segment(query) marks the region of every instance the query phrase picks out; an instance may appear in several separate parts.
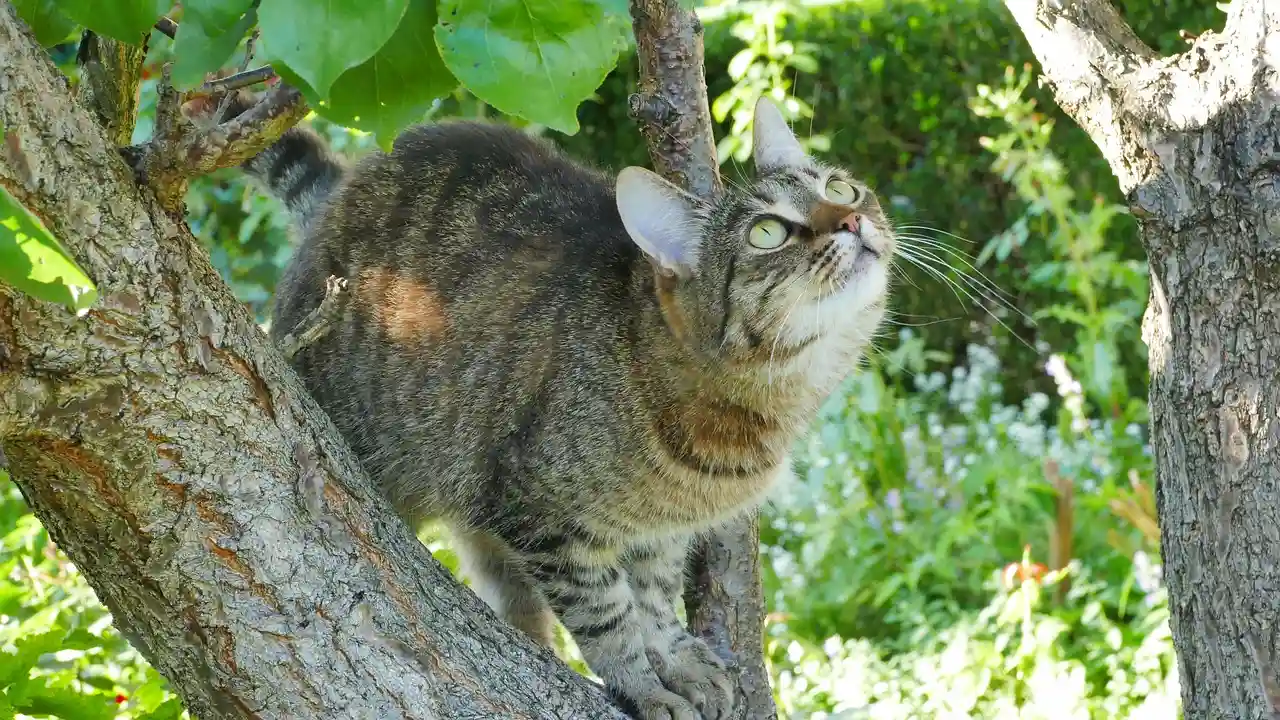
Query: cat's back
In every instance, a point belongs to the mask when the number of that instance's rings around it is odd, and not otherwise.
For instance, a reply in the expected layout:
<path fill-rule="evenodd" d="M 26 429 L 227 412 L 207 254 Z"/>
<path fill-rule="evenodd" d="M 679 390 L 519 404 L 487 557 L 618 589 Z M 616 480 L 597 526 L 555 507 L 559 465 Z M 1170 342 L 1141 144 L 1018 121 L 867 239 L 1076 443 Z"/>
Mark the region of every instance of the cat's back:
<path fill-rule="evenodd" d="M 474 315 L 494 317 L 532 302 L 553 313 L 569 302 L 588 314 L 598 305 L 616 308 L 624 299 L 638 250 L 627 237 L 618 214 L 612 178 L 563 154 L 551 144 L 507 125 L 472 121 L 449 121 L 416 126 L 399 135 L 390 152 L 373 152 L 352 167 L 295 253 L 294 266 L 280 282 L 276 317 L 290 328 L 317 304 L 327 276 L 346 277 L 360 303 L 430 295 L 428 304 L 461 320 Z M 404 308 L 398 315 L 430 316 L 430 309 Z"/>
<path fill-rule="evenodd" d="M 482 247 L 490 259 L 499 260 L 505 255 L 531 262 L 558 260 L 570 271 L 576 265 L 591 267 L 617 256 L 631 257 L 636 251 L 625 235 L 617 212 L 612 180 L 602 173 L 568 158 L 549 143 L 506 125 L 465 120 L 417 126 L 398 137 L 390 153 L 378 153 L 357 164 L 327 217 L 354 258 L 387 254 L 410 260 L 419 255 L 429 265 L 439 266 Z M 370 238 L 368 230 L 376 227 L 386 234 Z"/>

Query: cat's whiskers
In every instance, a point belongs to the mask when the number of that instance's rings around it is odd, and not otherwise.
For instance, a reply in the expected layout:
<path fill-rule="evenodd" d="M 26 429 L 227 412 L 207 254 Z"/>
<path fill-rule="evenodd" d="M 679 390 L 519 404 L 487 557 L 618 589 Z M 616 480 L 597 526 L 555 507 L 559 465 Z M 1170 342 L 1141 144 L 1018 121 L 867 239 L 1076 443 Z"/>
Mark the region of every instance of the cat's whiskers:
<path fill-rule="evenodd" d="M 974 245 L 973 241 L 948 231 L 923 225 L 895 225 L 895 230 L 914 230 L 931 232 L 935 232 L 949 237 L 969 245 Z"/>
<path fill-rule="evenodd" d="M 1011 303 L 998 295 L 994 297 L 987 294 L 992 291 L 962 272 L 958 274 L 963 282 L 958 282 L 928 261 L 953 269 L 947 263 L 925 248 L 911 246 L 905 242 L 900 242 L 898 252 L 904 259 L 937 279 L 952 289 L 953 293 L 961 303 L 968 301 L 985 312 L 1023 344 L 1031 348 L 1031 345 L 1010 327 L 994 312 L 978 299 L 980 298 L 1005 306 L 1034 324 L 1034 322 Z M 910 239 L 900 236 L 900 240 Z"/>
<path fill-rule="evenodd" d="M 935 239 L 908 234 L 901 236 L 905 241 L 918 243 L 917 250 L 921 246 L 943 252 L 951 259 L 956 261 L 962 266 L 960 269 L 968 278 L 999 298 L 1006 299 L 1012 302 L 1012 296 L 1000 288 L 970 263 L 966 255 Z M 946 262 L 941 258 L 936 258 L 953 269 L 958 269 Z"/>
<path fill-rule="evenodd" d="M 996 303 L 1018 314 L 1029 323 L 1034 324 L 1034 321 L 1017 307 L 1010 296 L 969 263 L 966 258 L 953 249 L 926 238 L 920 238 L 908 235 L 901 238 L 906 246 L 917 255 L 957 272 L 961 280 L 966 286 L 986 299 Z M 952 258 L 957 260 L 964 265 L 958 268 L 933 251 L 942 251 Z M 911 245 L 911 241 L 919 242 L 919 245 Z"/>

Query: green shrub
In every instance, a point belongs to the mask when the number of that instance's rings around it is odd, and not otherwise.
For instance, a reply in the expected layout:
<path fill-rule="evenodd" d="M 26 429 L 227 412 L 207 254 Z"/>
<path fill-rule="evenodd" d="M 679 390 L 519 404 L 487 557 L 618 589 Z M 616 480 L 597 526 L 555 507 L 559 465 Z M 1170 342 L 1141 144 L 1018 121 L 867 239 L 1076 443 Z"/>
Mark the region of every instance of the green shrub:
<path fill-rule="evenodd" d="M 72 563 L 51 544 L 44 528 L 28 511 L 15 485 L 0 471 L 0 610 L 0 717 L 13 717 L 14 713 L 71 720 L 176 720 L 184 714 L 179 700 L 167 690 L 167 684 L 111 625 L 111 618 Z"/>
<path fill-rule="evenodd" d="M 1167 595 L 1159 588 L 1146 597 L 1127 626 L 1110 621 L 1097 594 L 1101 586 L 1084 575 L 1072 578 L 1074 568 L 1000 586 L 987 606 L 934 635 L 919 638 L 913 647 L 888 656 L 870 640 L 832 638 L 819 645 L 797 639 L 773 638 L 769 644 L 773 681 L 781 715 L 787 718 L 897 720 L 932 718 L 999 720 L 1106 720 L 1180 717 L 1179 686 L 1168 619 Z M 1072 608 L 1057 607 L 1049 597 L 1069 578 L 1075 581 L 1066 598 Z M 1013 575 L 1029 563 L 1015 563 Z"/>

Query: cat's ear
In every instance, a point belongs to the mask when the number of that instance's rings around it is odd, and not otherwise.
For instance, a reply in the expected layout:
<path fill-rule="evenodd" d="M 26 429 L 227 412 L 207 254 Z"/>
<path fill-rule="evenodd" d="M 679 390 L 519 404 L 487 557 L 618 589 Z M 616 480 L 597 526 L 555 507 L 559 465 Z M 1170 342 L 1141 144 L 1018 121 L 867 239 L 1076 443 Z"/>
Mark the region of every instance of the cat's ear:
<path fill-rule="evenodd" d="M 702 205 L 698 199 L 651 171 L 638 167 L 627 167 L 620 172 L 616 184 L 616 202 L 624 227 L 632 239 L 652 261 L 662 268 L 681 277 L 690 277 L 695 273 L 700 247 L 700 223 Z"/>
<path fill-rule="evenodd" d="M 800 166 L 806 164 L 806 154 L 776 105 L 767 97 L 761 97 L 756 104 L 753 123 L 753 159 L 757 169 Z"/>

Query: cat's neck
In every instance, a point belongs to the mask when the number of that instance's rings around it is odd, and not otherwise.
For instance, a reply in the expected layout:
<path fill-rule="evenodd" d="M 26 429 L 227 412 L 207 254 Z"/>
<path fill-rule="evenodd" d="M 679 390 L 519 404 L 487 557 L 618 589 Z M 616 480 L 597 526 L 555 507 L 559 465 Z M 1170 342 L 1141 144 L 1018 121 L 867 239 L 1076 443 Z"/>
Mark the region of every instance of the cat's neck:
<path fill-rule="evenodd" d="M 680 321 L 665 313 L 649 285 L 648 296 L 632 305 L 641 310 L 633 339 L 633 377 L 640 387 L 654 427 L 699 447 L 709 463 L 731 466 L 770 468 L 782 461 L 811 423 L 822 402 L 854 365 L 829 338 L 820 338 L 802 351 L 784 358 L 778 355 L 731 353 L 720 348 L 703 348 L 681 333 Z"/>

